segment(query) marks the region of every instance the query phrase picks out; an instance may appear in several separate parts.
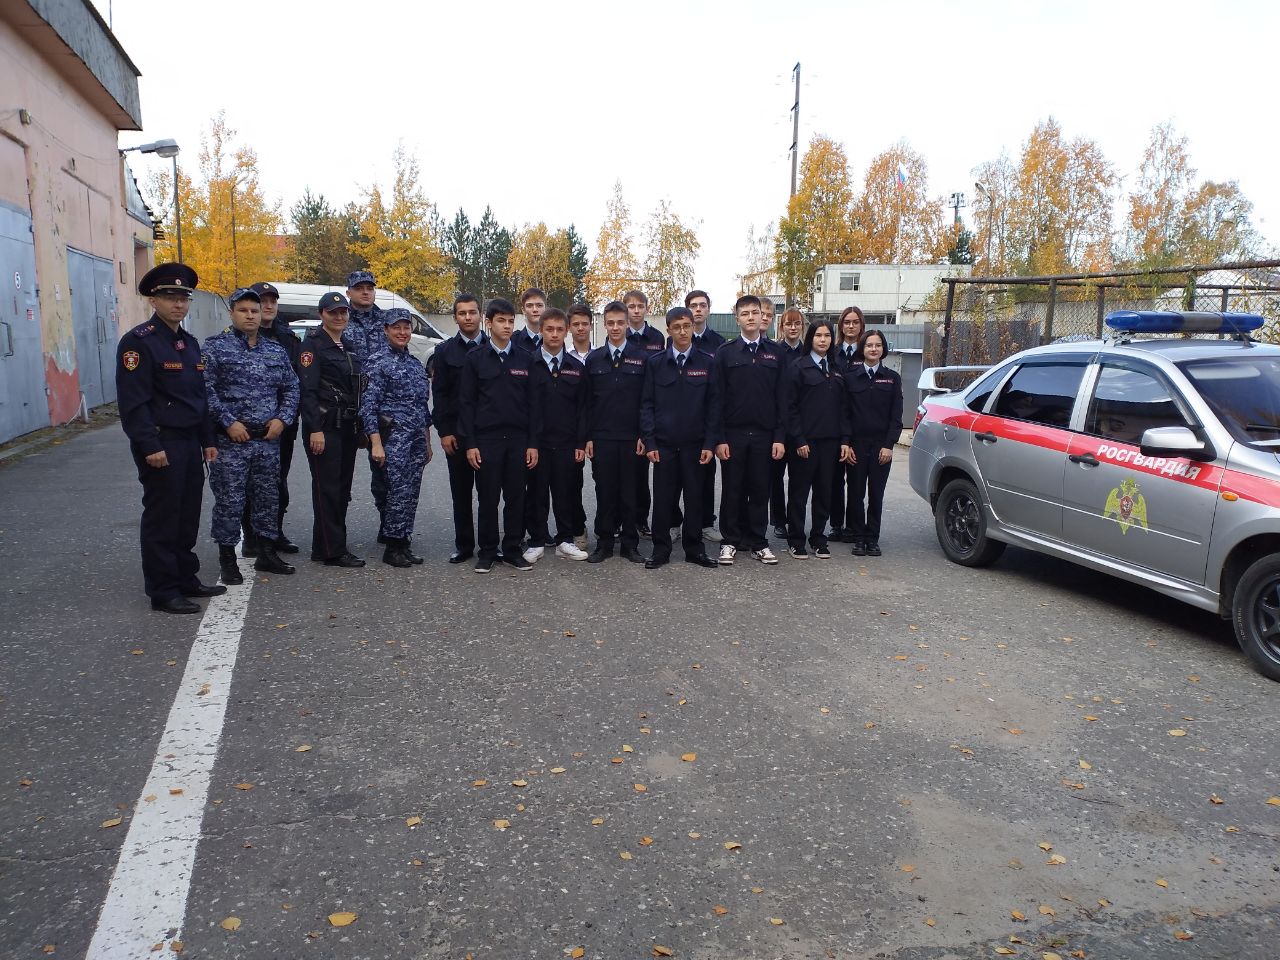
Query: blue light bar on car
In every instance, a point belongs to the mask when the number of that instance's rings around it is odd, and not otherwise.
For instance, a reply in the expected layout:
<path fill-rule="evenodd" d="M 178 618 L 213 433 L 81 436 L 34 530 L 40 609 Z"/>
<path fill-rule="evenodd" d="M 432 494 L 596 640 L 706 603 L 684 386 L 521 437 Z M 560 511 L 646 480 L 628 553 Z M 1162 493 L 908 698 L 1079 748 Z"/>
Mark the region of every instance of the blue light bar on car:
<path fill-rule="evenodd" d="M 1115 311 L 1106 316 L 1105 323 L 1111 330 L 1135 333 L 1154 334 L 1198 333 L 1203 334 L 1241 334 L 1250 332 L 1264 326 L 1265 318 L 1255 314 L 1224 312 L 1131 311 Z"/>

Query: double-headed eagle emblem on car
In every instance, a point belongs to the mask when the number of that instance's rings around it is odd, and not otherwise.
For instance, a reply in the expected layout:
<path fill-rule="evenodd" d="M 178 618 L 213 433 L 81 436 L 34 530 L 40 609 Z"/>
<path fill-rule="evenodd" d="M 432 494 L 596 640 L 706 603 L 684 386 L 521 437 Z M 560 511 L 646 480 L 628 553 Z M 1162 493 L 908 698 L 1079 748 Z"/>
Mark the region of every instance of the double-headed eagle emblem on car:
<path fill-rule="evenodd" d="M 1110 492 L 1103 513 L 1104 518 L 1114 518 L 1119 525 L 1123 535 L 1132 527 L 1139 524 L 1143 530 L 1148 530 L 1146 502 L 1140 491 L 1138 483 L 1131 477 L 1126 477 L 1119 486 Z"/>

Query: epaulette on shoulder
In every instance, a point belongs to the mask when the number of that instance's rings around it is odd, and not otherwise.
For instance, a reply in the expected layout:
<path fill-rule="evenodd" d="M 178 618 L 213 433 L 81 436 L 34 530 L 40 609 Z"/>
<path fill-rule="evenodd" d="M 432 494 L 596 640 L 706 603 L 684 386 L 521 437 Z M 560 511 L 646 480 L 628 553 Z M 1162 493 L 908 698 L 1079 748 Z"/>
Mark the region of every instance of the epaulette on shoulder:
<path fill-rule="evenodd" d="M 147 321 L 134 327 L 130 332 L 132 335 L 140 337 L 147 336 L 155 331 L 156 325 L 154 321 Z"/>

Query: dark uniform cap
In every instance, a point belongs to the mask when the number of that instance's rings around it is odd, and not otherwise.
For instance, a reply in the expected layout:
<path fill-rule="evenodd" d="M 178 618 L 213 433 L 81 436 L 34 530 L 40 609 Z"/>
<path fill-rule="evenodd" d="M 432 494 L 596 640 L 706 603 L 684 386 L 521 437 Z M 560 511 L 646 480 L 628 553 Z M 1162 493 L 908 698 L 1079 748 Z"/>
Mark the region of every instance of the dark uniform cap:
<path fill-rule="evenodd" d="M 179 263 L 167 263 L 157 265 L 147 272 L 138 284 L 138 292 L 144 296 L 152 296 L 163 290 L 178 290 L 190 293 L 197 287 L 198 277 L 195 271 L 187 265 Z"/>
<path fill-rule="evenodd" d="M 253 288 L 238 288 L 231 293 L 228 298 L 228 303 L 233 305 L 239 301 L 247 299 L 255 302 L 260 303 L 260 296 Z"/>
<path fill-rule="evenodd" d="M 382 320 L 383 326 L 388 326 L 400 322 L 407 322 L 412 324 L 413 316 L 411 312 L 404 308 L 392 308 L 383 312 Z"/>
<path fill-rule="evenodd" d="M 375 280 L 373 275 L 370 271 L 364 270 L 358 270 L 350 273 L 347 278 L 347 287 L 350 289 L 361 283 L 369 283 L 376 286 Z"/>
<path fill-rule="evenodd" d="M 323 295 L 319 301 L 318 306 L 318 311 L 323 311 L 336 308 L 349 308 L 349 302 L 343 294 L 331 291 Z"/>
<path fill-rule="evenodd" d="M 278 299 L 280 295 L 278 290 L 274 285 L 269 282 L 258 282 L 251 285 L 250 289 L 257 293 L 260 298 L 264 296 L 273 296 Z"/>

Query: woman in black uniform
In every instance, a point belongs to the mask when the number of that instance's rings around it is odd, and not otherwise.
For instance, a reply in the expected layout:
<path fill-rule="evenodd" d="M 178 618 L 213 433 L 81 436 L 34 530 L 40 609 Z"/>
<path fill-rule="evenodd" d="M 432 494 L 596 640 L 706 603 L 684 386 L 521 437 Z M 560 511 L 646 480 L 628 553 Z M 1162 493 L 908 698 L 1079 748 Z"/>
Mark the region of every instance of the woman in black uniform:
<path fill-rule="evenodd" d="M 838 465 L 834 472 L 830 504 L 831 539 L 845 542 L 853 542 L 855 538 L 851 523 L 846 524 L 846 516 L 851 519 L 854 511 L 852 485 L 853 469 L 852 462 L 845 462 Z M 837 328 L 837 341 L 832 350 L 836 368 L 843 372 L 859 362 L 858 345 L 865 330 L 863 311 L 857 305 L 843 309 Z"/>
<path fill-rule="evenodd" d="M 802 348 L 783 373 L 780 408 L 786 424 L 787 439 L 788 499 L 788 538 L 790 555 L 797 559 L 806 559 L 804 522 L 812 492 L 812 521 L 808 541 L 818 559 L 830 559 L 826 530 L 833 479 L 839 463 L 850 460 L 848 408 L 844 378 L 834 361 L 835 330 L 830 320 L 818 320 L 808 328 Z"/>
<path fill-rule="evenodd" d="M 312 480 L 313 526 L 311 559 L 335 567 L 362 567 L 366 563 L 347 549 L 346 520 L 359 437 L 357 410 L 360 398 L 361 366 L 352 342 L 343 336 L 349 321 L 349 303 L 341 293 L 329 292 L 319 301 L 320 327 L 312 330 L 303 342 L 299 360 L 301 388 L 301 416 Z"/>
<path fill-rule="evenodd" d="M 892 463 L 893 449 L 902 431 L 903 396 L 900 375 L 882 363 L 888 343 L 880 331 L 868 331 L 862 335 L 859 345 L 860 361 L 847 368 L 844 375 L 848 397 L 854 462 L 850 489 L 851 507 L 847 522 L 854 535 L 852 553 L 857 556 L 881 556 L 879 543 L 883 497 Z"/>

